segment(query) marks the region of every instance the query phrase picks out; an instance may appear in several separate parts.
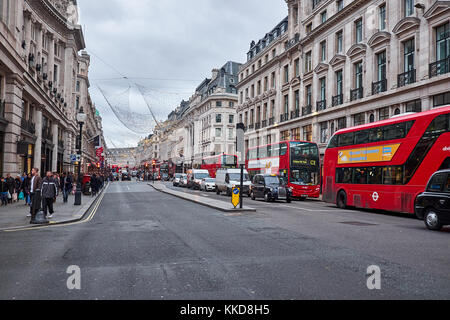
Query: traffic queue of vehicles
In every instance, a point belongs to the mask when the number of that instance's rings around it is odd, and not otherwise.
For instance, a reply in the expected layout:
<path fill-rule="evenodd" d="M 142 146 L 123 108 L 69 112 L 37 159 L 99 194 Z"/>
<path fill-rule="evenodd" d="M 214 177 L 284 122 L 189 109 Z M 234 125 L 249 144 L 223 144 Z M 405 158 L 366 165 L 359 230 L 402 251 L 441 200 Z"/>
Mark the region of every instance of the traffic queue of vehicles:
<path fill-rule="evenodd" d="M 242 193 L 256 199 L 263 199 L 267 201 L 318 198 L 322 192 L 323 201 L 334 204 L 343 209 L 348 207 L 380 210 L 414 214 L 425 222 L 426 227 L 432 230 L 439 230 L 445 225 L 450 225 L 450 169 L 450 138 L 450 105 L 423 112 L 399 115 L 386 120 L 340 130 L 333 135 L 326 149 L 321 170 L 319 150 L 316 143 L 301 141 L 287 141 L 251 148 L 247 152 L 243 179 L 244 185 Z M 186 183 L 180 181 L 176 185 L 231 195 L 232 188 L 240 185 L 240 171 L 236 155 L 223 155 L 203 159 L 201 170 L 191 170 L 185 177 Z"/>

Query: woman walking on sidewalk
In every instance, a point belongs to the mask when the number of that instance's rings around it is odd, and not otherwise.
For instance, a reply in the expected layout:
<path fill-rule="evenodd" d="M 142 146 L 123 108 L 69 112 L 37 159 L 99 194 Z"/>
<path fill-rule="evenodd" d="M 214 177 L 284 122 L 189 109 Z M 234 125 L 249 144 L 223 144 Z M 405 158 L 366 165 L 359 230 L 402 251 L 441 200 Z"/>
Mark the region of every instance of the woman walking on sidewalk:
<path fill-rule="evenodd" d="M 31 203 L 30 195 L 31 179 L 31 174 L 28 174 L 24 179 L 22 183 L 22 187 L 21 187 L 24 194 L 25 200 L 25 205 L 30 205 Z"/>

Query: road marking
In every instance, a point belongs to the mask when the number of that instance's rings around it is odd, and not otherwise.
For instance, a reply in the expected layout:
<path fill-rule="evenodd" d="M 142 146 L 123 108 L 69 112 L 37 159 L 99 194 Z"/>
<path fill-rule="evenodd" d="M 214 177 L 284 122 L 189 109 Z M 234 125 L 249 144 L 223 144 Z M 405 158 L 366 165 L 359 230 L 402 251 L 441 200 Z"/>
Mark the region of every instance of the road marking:
<path fill-rule="evenodd" d="M 311 212 L 334 212 L 337 210 L 321 209 L 309 209 L 302 207 L 297 207 L 285 205 L 281 205 L 281 206 L 294 209 L 301 210 L 305 210 Z"/>
<path fill-rule="evenodd" d="M 96 202 L 92 211 L 87 218 L 80 221 L 73 222 L 69 223 L 55 224 L 58 222 L 51 222 L 47 225 L 40 226 L 36 227 L 30 227 L 18 229 L 8 230 L 3 230 L 3 232 L 14 232 L 23 231 L 38 230 L 48 228 L 59 227 L 63 227 L 75 225 L 84 223 L 89 222 L 92 220 L 96 213 L 98 208 L 100 205 L 105 195 L 108 188 L 109 188 L 109 183 L 108 185 L 102 194 L 100 198 L 96 200 L 98 202 Z"/>

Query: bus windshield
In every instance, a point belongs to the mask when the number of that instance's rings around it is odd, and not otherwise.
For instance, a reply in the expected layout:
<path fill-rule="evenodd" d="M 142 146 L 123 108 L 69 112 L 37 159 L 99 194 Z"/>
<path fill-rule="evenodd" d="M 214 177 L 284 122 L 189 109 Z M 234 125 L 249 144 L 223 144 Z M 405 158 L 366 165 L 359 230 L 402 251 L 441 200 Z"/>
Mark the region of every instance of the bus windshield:
<path fill-rule="evenodd" d="M 300 185 L 318 185 L 319 183 L 319 171 L 318 167 L 310 166 L 304 166 L 300 167 L 291 167 L 291 172 L 290 183 Z"/>
<path fill-rule="evenodd" d="M 237 166 L 237 157 L 233 155 L 223 155 L 222 158 L 222 166 L 225 167 L 233 167 Z"/>

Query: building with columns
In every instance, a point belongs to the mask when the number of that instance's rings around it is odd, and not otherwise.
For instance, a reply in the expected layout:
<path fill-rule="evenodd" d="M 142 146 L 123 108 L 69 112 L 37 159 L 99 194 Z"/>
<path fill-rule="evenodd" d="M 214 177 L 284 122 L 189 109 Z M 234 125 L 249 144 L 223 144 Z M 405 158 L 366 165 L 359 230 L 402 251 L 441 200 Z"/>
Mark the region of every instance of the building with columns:
<path fill-rule="evenodd" d="M 322 155 L 331 136 L 339 129 L 385 119 L 403 113 L 424 111 L 450 104 L 450 1 L 422 0 L 400 0 L 396 1 L 376 0 L 286 0 L 289 16 L 267 34 L 260 41 L 251 43 L 247 61 L 240 69 L 238 89 L 239 93 L 238 116 L 247 125 L 246 140 L 247 147 L 290 139 L 318 142 Z"/>
<path fill-rule="evenodd" d="M 75 154 L 76 137 L 79 133 L 76 115 L 82 106 L 88 115 L 88 121 L 95 122 L 95 133 L 102 137 L 100 117 L 95 118 L 95 111 L 91 112 L 94 104 L 88 98 L 77 105 L 77 94 L 83 80 L 88 83 L 87 76 L 89 56 L 85 53 L 78 55 L 85 47 L 83 32 L 78 24 L 77 0 L 0 0 L 0 175 L 8 173 L 15 175 L 25 172 L 30 172 L 32 167 L 38 167 L 43 175 L 45 171 L 61 172 L 66 170 L 75 171 L 74 165 L 70 163 L 70 154 Z M 89 137 L 85 132 L 83 148 L 90 155 Z M 85 95 L 89 96 L 86 88 Z"/>

